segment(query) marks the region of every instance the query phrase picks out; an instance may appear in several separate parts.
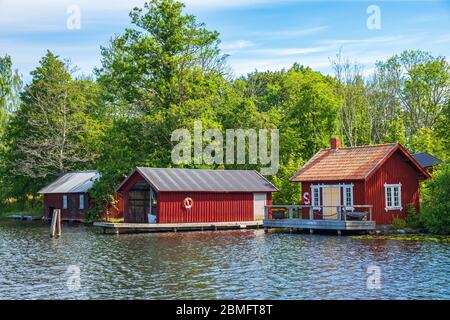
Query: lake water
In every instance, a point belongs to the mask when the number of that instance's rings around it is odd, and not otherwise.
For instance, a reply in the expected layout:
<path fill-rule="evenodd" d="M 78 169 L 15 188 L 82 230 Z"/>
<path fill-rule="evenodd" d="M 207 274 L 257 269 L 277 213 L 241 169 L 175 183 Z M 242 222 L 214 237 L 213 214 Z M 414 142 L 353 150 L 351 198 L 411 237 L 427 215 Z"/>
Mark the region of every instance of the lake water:
<path fill-rule="evenodd" d="M 263 230 L 251 230 L 204 232 L 112 235 L 105 235 L 95 228 L 82 225 L 63 225 L 63 237 L 53 240 L 49 236 L 49 225 L 39 222 L 0 221 L 0 299 L 450 299 L 450 246 L 448 242 L 357 239 L 347 236 L 271 233 L 265 234 Z M 369 280 L 372 290 L 367 287 L 368 269 L 380 271 L 380 289 Z M 76 281 L 76 270 L 80 271 L 80 283 Z"/>

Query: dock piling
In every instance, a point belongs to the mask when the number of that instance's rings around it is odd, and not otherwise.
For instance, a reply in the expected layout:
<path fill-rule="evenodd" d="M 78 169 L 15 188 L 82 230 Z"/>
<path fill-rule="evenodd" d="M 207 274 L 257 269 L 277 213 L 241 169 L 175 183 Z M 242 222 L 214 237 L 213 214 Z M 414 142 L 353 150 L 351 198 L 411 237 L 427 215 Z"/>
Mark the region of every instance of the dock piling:
<path fill-rule="evenodd" d="M 61 210 L 59 209 L 54 209 L 52 217 L 51 225 L 50 230 L 50 237 L 60 237 L 62 233 L 61 226 Z"/>

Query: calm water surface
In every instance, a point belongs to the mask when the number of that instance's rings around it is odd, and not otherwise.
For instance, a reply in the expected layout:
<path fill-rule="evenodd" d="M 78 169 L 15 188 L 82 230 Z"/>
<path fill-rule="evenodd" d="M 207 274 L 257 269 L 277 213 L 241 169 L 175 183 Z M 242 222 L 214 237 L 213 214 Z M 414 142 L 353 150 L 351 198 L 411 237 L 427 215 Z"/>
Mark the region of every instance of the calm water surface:
<path fill-rule="evenodd" d="M 223 299 L 450 299 L 450 244 L 427 241 L 412 241 L 356 239 L 346 236 L 336 236 L 270 233 L 266 234 L 261 230 L 255 230 L 154 234 L 103 235 L 97 229 L 81 225 L 63 226 L 63 236 L 59 239 L 49 239 L 49 226 L 40 222 L 24 222 L 0 221 L 0 299 Z M 71 265 L 78 265 L 81 271 L 81 289 L 71 291 L 67 286 L 68 275 L 67 268 Z M 378 266 L 381 271 L 381 289 L 367 289 L 367 270 L 368 266 Z"/>

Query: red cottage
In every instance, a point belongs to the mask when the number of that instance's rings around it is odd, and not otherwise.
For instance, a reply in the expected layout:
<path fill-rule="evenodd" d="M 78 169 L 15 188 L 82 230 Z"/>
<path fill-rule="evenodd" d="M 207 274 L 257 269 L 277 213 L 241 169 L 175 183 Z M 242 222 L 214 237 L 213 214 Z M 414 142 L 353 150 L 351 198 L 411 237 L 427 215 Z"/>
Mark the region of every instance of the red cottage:
<path fill-rule="evenodd" d="M 82 221 L 85 217 L 83 213 L 93 208 L 93 204 L 90 198 L 89 191 L 92 187 L 95 180 L 100 177 L 97 171 L 92 170 L 90 171 L 82 171 L 66 173 L 47 186 L 41 189 L 38 193 L 43 194 L 44 202 L 44 218 L 51 219 L 54 209 L 61 209 L 61 214 L 62 220 L 69 221 Z M 106 217 L 110 218 L 121 218 L 123 215 L 123 205 L 121 197 L 117 196 L 118 201 L 117 206 L 109 209 Z M 106 216 L 105 212 L 102 218 Z"/>
<path fill-rule="evenodd" d="M 390 224 L 394 217 L 405 218 L 407 205 L 412 205 L 419 209 L 419 182 L 430 177 L 428 172 L 422 168 L 414 158 L 399 144 L 384 144 L 344 148 L 340 148 L 340 141 L 336 138 L 331 138 L 331 148 L 319 150 L 290 180 L 301 183 L 303 195 L 302 199 L 305 205 L 309 202 L 317 214 L 325 219 L 337 219 L 337 208 L 343 208 L 347 211 L 352 211 L 355 205 L 373 205 L 373 219 L 377 225 Z M 303 215 L 308 216 L 308 210 L 304 209 Z"/>
<path fill-rule="evenodd" d="M 207 222 L 230 222 L 264 220 L 264 205 L 270 205 L 272 200 L 271 193 L 278 190 L 271 183 L 256 171 L 244 170 L 215 170 L 160 168 L 147 168 L 137 167 L 120 185 L 117 190 L 122 194 L 124 202 L 124 222 L 133 223 L 184 223 Z"/>

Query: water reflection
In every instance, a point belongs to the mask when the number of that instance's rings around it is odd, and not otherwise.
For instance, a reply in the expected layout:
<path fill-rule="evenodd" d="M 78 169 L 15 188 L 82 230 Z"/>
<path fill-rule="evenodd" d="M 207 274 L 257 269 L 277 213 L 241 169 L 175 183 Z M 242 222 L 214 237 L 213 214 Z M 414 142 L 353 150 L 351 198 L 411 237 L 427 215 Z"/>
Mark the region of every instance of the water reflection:
<path fill-rule="evenodd" d="M 63 238 L 51 239 L 48 235 L 48 225 L 40 223 L 0 221 L 0 298 L 5 299 L 157 299 L 172 298 L 195 299 L 276 299 L 415 299 L 426 298 L 449 299 L 450 248 L 448 244 L 431 242 L 360 239 L 333 236 L 268 233 L 258 230 L 154 234 L 104 235 L 94 228 L 81 225 L 63 226 Z M 381 267 L 382 290 L 370 290 L 366 288 L 367 275 L 366 270 L 371 264 Z M 66 287 L 68 265 L 78 265 L 81 270 L 81 290 L 71 291 Z"/>

